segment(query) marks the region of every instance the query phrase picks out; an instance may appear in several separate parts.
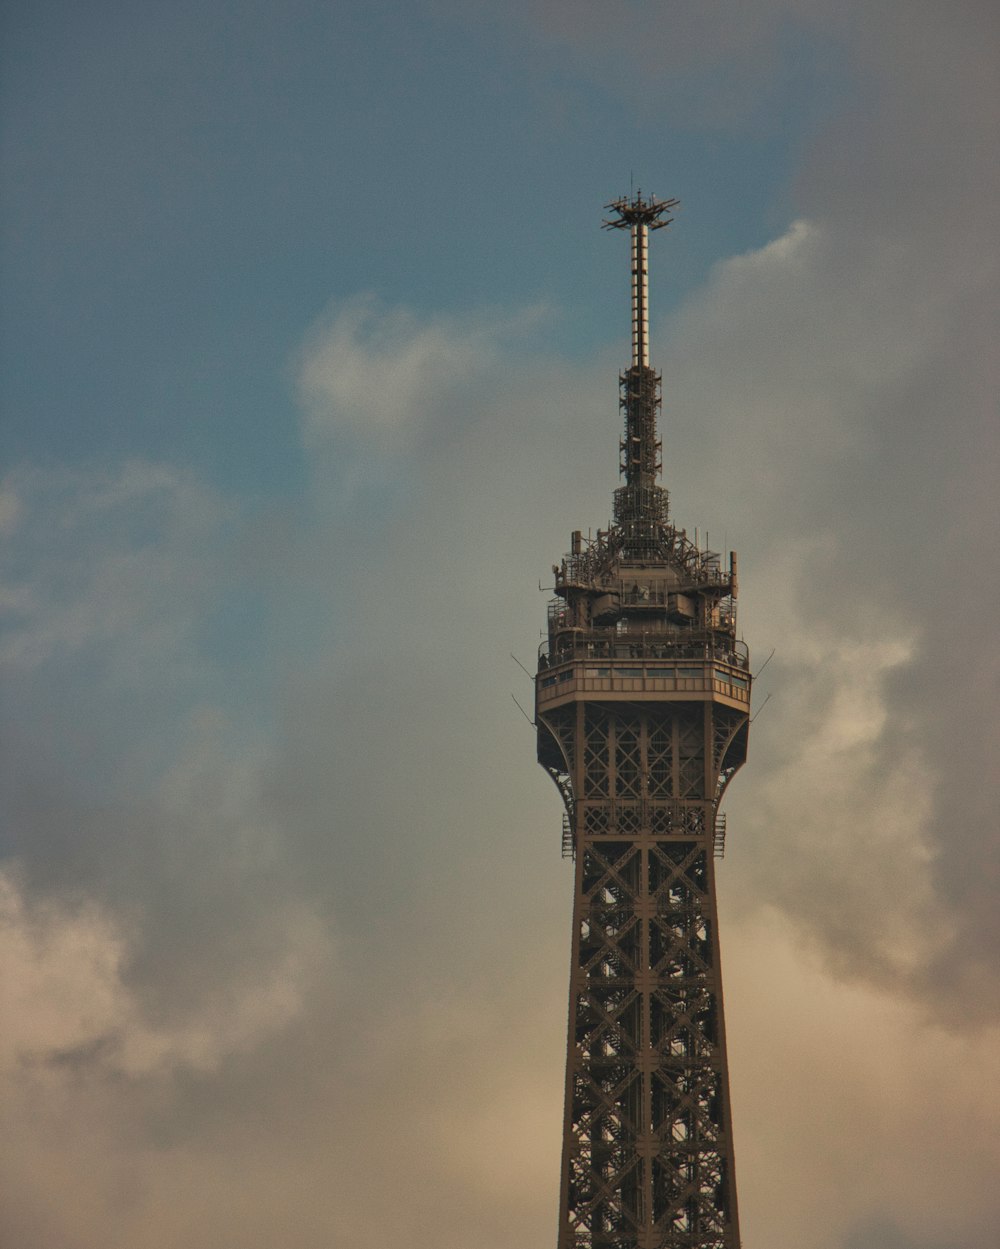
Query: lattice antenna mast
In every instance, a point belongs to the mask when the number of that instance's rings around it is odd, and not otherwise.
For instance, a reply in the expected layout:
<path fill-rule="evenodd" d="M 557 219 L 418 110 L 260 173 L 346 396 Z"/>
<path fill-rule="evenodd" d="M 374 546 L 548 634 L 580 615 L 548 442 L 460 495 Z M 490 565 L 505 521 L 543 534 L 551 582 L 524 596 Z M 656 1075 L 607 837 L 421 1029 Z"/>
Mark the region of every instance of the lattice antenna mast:
<path fill-rule="evenodd" d="M 649 232 L 669 225 L 674 218 L 666 215 L 680 203 L 678 199 L 661 200 L 645 198 L 639 190 L 632 198 L 622 198 L 604 206 L 616 215 L 602 224 L 609 229 L 629 229 L 631 237 L 632 343 L 632 366 L 620 376 L 620 403 L 626 419 L 620 467 L 626 484 L 615 491 L 614 517 L 628 545 L 639 548 L 656 540 L 658 527 L 667 523 L 668 493 L 656 483 L 661 467 L 661 445 L 657 435 L 657 412 L 661 405 L 661 376 L 650 367 L 648 264 Z"/>

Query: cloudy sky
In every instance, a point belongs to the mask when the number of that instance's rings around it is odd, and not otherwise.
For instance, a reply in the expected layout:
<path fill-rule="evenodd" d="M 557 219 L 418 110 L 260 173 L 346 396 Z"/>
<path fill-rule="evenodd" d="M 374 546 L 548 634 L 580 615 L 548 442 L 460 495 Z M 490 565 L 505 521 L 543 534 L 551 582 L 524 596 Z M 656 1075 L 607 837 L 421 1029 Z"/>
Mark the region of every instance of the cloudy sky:
<path fill-rule="evenodd" d="M 1000 834 L 998 828 L 997 319 L 999 17 L 993 0 L 572 0 L 306 0 L 9 2 L 3 20 L 3 533 L 4 824 L 0 866 L 0 1083 L 5 1123 L 0 1241 L 14 1249 L 530 1249 L 554 1244 L 572 881 L 559 852 L 560 802 L 534 761 L 528 678 L 544 614 L 546 578 L 573 530 L 606 524 L 618 457 L 617 370 L 628 362 L 626 241 L 600 231 L 601 204 L 635 186 L 683 203 L 653 251 L 653 360 L 664 372 L 666 475 L 676 522 L 741 555 L 741 623 L 760 674 L 749 765 L 731 788 L 721 902 L 739 1184 L 746 1249 L 993 1249 L 1000 1232 Z"/>

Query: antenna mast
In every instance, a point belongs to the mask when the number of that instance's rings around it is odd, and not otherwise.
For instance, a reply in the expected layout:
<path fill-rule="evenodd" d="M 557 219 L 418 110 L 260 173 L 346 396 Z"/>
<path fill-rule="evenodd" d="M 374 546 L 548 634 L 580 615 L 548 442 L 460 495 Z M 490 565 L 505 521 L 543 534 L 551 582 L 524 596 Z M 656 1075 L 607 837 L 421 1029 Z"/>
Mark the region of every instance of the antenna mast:
<path fill-rule="evenodd" d="M 630 369 L 620 375 L 620 404 L 626 416 L 620 469 L 626 484 L 614 492 L 614 517 L 628 543 L 638 555 L 644 546 L 656 541 L 658 527 L 668 522 L 668 493 L 656 483 L 661 467 L 661 444 L 657 435 L 657 412 L 661 405 L 661 375 L 650 367 L 649 350 L 648 232 L 668 226 L 674 218 L 666 215 L 680 203 L 677 199 L 644 198 L 640 189 L 629 198 L 623 197 L 604 206 L 616 215 L 602 224 L 607 229 L 629 229 L 631 236 L 632 358 Z"/>

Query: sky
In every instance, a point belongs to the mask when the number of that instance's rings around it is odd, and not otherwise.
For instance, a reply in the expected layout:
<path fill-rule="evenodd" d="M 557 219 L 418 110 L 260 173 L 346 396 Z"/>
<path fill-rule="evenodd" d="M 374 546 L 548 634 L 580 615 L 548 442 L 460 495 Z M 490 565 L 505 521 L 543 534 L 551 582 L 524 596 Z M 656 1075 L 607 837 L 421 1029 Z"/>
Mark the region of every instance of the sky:
<path fill-rule="evenodd" d="M 626 240 L 600 230 L 603 204 L 635 187 L 682 204 L 652 249 L 652 356 L 664 379 L 664 474 L 675 522 L 740 555 L 740 620 L 758 675 L 748 764 L 727 793 L 728 846 L 718 874 L 737 1168 L 744 1249 L 994 1249 L 1000 1229 L 1000 869 L 996 516 L 1000 17 L 990 0 L 660 0 L 440 0 L 8 2 L 2 18 L 2 486 L 3 831 L 0 846 L 0 1096 L 3 1106 L 1 1243 L 17 1249 L 382 1249 L 530 1249 L 555 1242 L 572 877 L 560 854 L 560 799 L 534 760 L 529 677 L 552 574 L 573 529 L 606 525 L 617 474 L 617 372 L 629 362 Z"/>

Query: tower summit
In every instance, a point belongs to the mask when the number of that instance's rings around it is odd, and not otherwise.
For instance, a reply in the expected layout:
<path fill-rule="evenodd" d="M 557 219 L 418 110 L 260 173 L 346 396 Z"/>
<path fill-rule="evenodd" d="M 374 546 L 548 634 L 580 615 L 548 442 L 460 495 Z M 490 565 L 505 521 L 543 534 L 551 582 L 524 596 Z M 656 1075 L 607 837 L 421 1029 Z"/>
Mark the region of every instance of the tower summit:
<path fill-rule="evenodd" d="M 659 201 L 653 198 L 644 201 L 640 191 L 630 200 L 623 197 L 604 206 L 616 216 L 603 222 L 605 229 L 629 229 L 631 234 L 632 288 L 632 368 L 649 368 L 648 327 L 648 231 L 663 228 L 671 223 L 674 218 L 664 216 L 680 203 L 677 199 Z"/>
<path fill-rule="evenodd" d="M 649 365 L 649 321 L 648 254 L 649 232 L 669 225 L 672 219 L 666 214 L 678 204 L 678 200 L 643 199 L 640 191 L 631 199 L 619 199 L 605 207 L 615 215 L 603 225 L 609 229 L 629 229 L 631 238 L 632 334 L 632 362 L 628 370 L 620 375 L 620 403 L 625 415 L 625 429 L 621 447 L 621 471 L 626 482 L 614 494 L 614 518 L 627 542 L 638 552 L 654 544 L 657 527 L 667 521 L 667 493 L 657 482 L 661 466 L 661 445 L 657 437 L 657 414 L 661 404 L 661 377 Z"/>
<path fill-rule="evenodd" d="M 624 423 L 620 486 L 614 491 L 613 524 L 592 539 L 573 532 L 570 552 L 555 569 L 555 591 L 536 677 L 537 756 L 564 800 L 563 847 L 576 863 L 558 1249 L 739 1249 L 714 868 L 724 849 L 723 793 L 746 756 L 751 681 L 747 648 L 736 636 L 737 561 L 698 547 L 670 521 L 666 491 L 659 485 L 660 451 L 657 429 L 661 379 L 648 362 L 648 232 L 665 226 L 677 202 L 638 195 L 611 203 L 607 228 L 630 230 L 632 265 L 632 365 L 619 377 Z"/>

